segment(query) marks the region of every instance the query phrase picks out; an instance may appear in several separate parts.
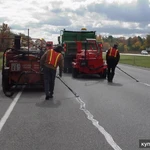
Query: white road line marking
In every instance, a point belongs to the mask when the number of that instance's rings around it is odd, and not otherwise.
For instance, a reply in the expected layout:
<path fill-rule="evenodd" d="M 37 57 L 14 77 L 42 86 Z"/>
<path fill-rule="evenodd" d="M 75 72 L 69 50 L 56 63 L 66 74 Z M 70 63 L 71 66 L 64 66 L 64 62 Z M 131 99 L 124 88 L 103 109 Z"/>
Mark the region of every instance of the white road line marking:
<path fill-rule="evenodd" d="M 18 101 L 22 93 L 22 91 L 20 91 L 16 96 L 12 102 L 7 110 L 2 118 L 1 117 L 0 124 L 0 131 L 1 131 L 3 127 L 10 115 L 14 107 Z"/>
<path fill-rule="evenodd" d="M 86 114 L 88 119 L 91 121 L 92 121 L 93 125 L 103 134 L 106 140 L 109 144 L 114 150 L 122 150 L 116 143 L 113 139 L 111 135 L 101 126 L 100 126 L 98 121 L 95 119 L 94 119 L 92 114 L 86 109 L 85 104 L 81 99 L 80 97 L 76 97 L 76 99 L 80 104 L 80 109 Z"/>
<path fill-rule="evenodd" d="M 149 87 L 150 87 L 150 84 L 145 83 L 141 82 L 140 83 L 145 85 Z"/>

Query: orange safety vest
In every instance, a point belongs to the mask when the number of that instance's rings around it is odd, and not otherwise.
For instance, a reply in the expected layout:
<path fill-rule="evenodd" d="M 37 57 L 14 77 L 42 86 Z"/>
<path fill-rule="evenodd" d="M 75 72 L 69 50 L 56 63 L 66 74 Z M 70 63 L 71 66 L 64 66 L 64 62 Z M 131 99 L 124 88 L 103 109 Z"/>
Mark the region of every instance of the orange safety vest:
<path fill-rule="evenodd" d="M 110 48 L 109 55 L 109 56 L 116 57 L 118 52 L 118 50 L 113 48 Z"/>
<path fill-rule="evenodd" d="M 53 66 L 56 67 L 57 65 L 57 63 L 61 55 L 62 54 L 55 51 L 52 49 L 51 48 L 47 61 L 48 64 Z"/>

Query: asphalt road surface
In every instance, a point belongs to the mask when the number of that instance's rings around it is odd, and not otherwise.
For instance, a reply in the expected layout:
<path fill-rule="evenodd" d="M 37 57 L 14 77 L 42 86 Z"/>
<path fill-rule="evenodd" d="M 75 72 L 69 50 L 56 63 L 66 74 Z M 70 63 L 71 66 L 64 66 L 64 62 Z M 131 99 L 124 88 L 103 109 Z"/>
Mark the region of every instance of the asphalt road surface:
<path fill-rule="evenodd" d="M 139 141 L 143 139 L 150 140 L 150 87 L 150 70 L 142 68 L 118 64 L 119 69 L 117 68 L 113 83 L 108 83 L 106 79 L 99 79 L 99 77 L 95 75 L 91 76 L 83 75 L 76 79 L 72 78 L 71 74 L 64 74 L 61 79 L 56 78 L 55 91 L 53 100 L 49 101 L 45 101 L 44 91 L 39 88 L 26 88 L 14 95 L 10 98 L 5 96 L 0 87 L 0 150 L 140 150 Z M 146 146 L 144 142 L 142 146 Z"/>

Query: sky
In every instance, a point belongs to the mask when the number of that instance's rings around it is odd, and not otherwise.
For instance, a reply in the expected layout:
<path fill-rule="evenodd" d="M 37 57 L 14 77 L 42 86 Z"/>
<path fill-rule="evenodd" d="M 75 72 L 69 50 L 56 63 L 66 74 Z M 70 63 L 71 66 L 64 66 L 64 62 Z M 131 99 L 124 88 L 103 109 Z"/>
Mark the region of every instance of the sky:
<path fill-rule="evenodd" d="M 97 35 L 107 36 L 111 35 L 114 37 L 127 37 L 140 36 L 144 37 L 150 33 L 150 0 L 0 0 L 0 25 L 4 23 L 8 24 L 12 32 L 17 34 L 22 33 L 28 36 L 28 28 L 30 37 L 35 38 L 43 38 L 47 41 L 52 41 L 57 45 L 57 39 L 60 34 L 60 31 L 64 29 L 69 30 L 77 31 L 84 27 L 90 31 L 96 31 Z"/>

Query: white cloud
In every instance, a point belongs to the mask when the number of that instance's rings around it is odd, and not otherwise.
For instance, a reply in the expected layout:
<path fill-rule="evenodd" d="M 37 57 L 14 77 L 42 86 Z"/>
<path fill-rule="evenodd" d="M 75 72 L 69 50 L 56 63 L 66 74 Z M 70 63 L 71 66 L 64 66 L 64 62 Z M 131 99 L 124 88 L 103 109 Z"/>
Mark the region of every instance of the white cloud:
<path fill-rule="evenodd" d="M 137 2 L 137 0 L 102 0 L 103 2 L 106 1 L 107 1 L 107 2 L 112 4 L 113 3 L 123 4 L 128 3 L 132 4 Z"/>
<path fill-rule="evenodd" d="M 79 30 L 83 27 L 85 27 L 89 30 L 97 31 L 97 34 L 110 35 L 116 36 L 122 35 L 127 36 L 140 34 L 138 35 L 144 35 L 149 34 L 149 12 L 150 14 L 149 5 L 149 0 L 143 0 L 145 1 L 137 0 L 77 0 L 35 0 L 19 0 L 21 1 L 15 0 L 0 0 L 1 9 L 0 10 L 0 23 L 7 23 L 10 27 L 15 33 L 23 33 L 27 34 L 28 27 L 30 30 L 30 36 L 36 38 L 44 38 L 47 40 L 52 40 L 57 44 L 57 38 L 59 34 L 61 29 L 75 30 Z"/>

